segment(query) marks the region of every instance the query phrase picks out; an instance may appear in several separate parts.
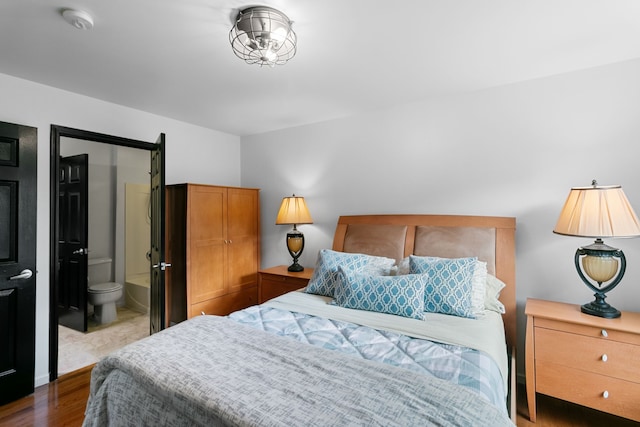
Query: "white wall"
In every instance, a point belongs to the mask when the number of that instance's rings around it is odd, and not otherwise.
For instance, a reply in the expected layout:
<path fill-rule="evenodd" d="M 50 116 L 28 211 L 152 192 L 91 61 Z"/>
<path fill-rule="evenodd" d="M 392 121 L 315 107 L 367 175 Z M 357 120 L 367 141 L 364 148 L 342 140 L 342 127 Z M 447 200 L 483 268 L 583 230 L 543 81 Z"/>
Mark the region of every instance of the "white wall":
<path fill-rule="evenodd" d="M 273 225 L 281 197 L 294 193 L 305 196 L 315 224 L 298 227 L 306 235 L 306 248 L 301 259 L 301 265 L 313 266 L 318 249 L 331 247 L 337 216 L 345 214 L 389 213 L 423 213 L 513 216 L 517 218 L 517 284 L 520 373 L 524 351 L 524 306 L 527 296 L 574 303 L 584 303 L 593 299 L 591 293 L 578 277 L 572 260 L 577 246 L 589 244 L 590 240 L 554 235 L 552 229 L 571 186 L 588 186 L 594 178 L 601 184 L 621 184 L 633 206 L 640 214 L 640 173 L 638 167 L 637 147 L 640 140 L 640 60 L 608 66 L 471 93 L 419 102 L 339 120 L 242 138 L 242 185 L 262 188 L 262 267 L 291 263 L 284 241 L 286 227 Z M 640 311 L 640 240 L 608 240 L 626 253 L 628 262 L 626 277 L 607 300 L 618 309 Z"/>
<path fill-rule="evenodd" d="M 61 138 L 60 151 L 61 156 L 67 156 L 79 154 L 88 154 L 88 247 L 91 258 L 101 258 L 108 257 L 114 259 L 115 245 L 115 236 L 116 192 L 115 183 L 116 165 L 114 161 L 114 152 L 121 147 L 70 138 Z M 113 276 L 110 280 L 115 280 Z"/>
<path fill-rule="evenodd" d="M 148 190 L 150 186 L 150 159 L 151 155 L 149 151 L 127 147 L 116 147 L 116 151 L 114 164 L 117 170 L 115 184 L 116 199 L 115 242 L 115 254 L 114 258 L 116 267 L 115 281 L 124 285 L 125 279 L 126 266 L 129 258 L 126 253 L 126 201 L 126 185 L 134 183 L 144 184 Z M 136 235 L 140 237 L 139 242 L 141 250 L 137 257 L 131 257 L 137 260 L 141 259 L 149 272 L 149 263 L 145 256 L 146 252 L 150 250 L 150 231 L 149 224 L 143 223 L 146 227 L 142 228 Z M 147 211 L 143 210 L 140 214 L 146 218 Z M 126 302 L 124 294 L 120 303 Z"/>
<path fill-rule="evenodd" d="M 150 142 L 154 142 L 160 133 L 166 133 L 166 183 L 194 182 L 224 185 L 240 185 L 240 141 L 239 137 L 154 115 L 5 75 L 0 74 L 0 121 L 10 122 L 36 127 L 38 131 L 38 186 L 36 292 L 36 362 L 35 381 L 37 386 L 48 382 L 49 374 L 48 360 L 49 350 L 49 231 L 50 127 L 53 124 Z"/>

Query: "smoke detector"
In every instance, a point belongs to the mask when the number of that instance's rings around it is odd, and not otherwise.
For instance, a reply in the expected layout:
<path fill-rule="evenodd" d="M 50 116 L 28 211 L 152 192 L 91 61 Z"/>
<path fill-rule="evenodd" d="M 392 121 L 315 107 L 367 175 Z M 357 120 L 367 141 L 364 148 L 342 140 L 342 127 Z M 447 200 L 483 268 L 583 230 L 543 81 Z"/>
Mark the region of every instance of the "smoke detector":
<path fill-rule="evenodd" d="M 65 9 L 61 12 L 63 17 L 69 24 L 78 29 L 84 30 L 88 30 L 92 29 L 94 24 L 93 19 L 90 14 L 84 11 L 71 9 Z"/>

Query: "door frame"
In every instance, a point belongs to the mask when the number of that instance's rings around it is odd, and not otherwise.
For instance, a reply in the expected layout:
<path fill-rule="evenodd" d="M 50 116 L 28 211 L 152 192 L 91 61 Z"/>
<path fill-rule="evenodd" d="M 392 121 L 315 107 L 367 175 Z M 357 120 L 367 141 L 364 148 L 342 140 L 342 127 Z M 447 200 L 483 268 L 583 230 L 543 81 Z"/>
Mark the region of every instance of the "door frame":
<path fill-rule="evenodd" d="M 50 254 L 49 261 L 49 297 L 50 301 L 49 312 L 49 360 L 50 382 L 58 379 L 58 312 L 57 305 L 58 283 L 59 278 L 57 273 L 58 253 L 58 238 L 59 188 L 58 181 L 60 149 L 60 138 L 66 137 L 126 147 L 135 148 L 151 151 L 156 147 L 155 143 L 148 142 L 104 134 L 56 125 L 51 125 L 50 136 L 50 239 L 49 250 Z M 164 307 L 159 308 L 164 312 Z"/>

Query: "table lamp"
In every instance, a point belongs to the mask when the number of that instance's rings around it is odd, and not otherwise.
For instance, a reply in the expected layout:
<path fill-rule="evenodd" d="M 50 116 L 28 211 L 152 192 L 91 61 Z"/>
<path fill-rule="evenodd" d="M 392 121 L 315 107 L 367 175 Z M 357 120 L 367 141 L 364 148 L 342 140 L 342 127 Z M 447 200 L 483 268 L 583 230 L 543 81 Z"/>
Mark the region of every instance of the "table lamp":
<path fill-rule="evenodd" d="M 296 229 L 297 224 L 312 224 L 313 221 L 303 197 L 297 196 L 295 194 L 290 197 L 284 197 L 277 215 L 276 221 L 276 225 L 293 225 L 293 229 L 287 233 L 286 242 L 287 248 L 293 259 L 293 263 L 288 267 L 288 271 L 295 272 L 303 271 L 304 267 L 299 264 L 298 260 L 303 251 L 305 242 L 303 233 Z"/>
<path fill-rule="evenodd" d="M 595 242 L 590 245 L 578 248 L 573 258 L 578 274 L 585 284 L 594 292 L 595 300 L 581 306 L 581 312 L 605 318 L 620 318 L 621 312 L 605 302 L 606 294 L 619 284 L 626 270 L 626 258 L 621 250 L 606 245 L 602 239 L 607 238 L 635 237 L 640 236 L 640 222 L 620 185 L 608 186 L 599 186 L 594 179 L 591 186 L 572 188 L 563 207 L 553 232 L 562 235 L 595 238 Z"/>

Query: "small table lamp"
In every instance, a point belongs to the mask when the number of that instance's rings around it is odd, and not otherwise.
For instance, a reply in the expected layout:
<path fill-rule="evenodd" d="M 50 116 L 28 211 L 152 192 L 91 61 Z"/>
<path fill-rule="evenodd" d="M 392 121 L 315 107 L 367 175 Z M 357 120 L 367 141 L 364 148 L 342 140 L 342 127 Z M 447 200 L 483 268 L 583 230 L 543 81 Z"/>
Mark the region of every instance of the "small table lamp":
<path fill-rule="evenodd" d="M 304 235 L 296 227 L 297 224 L 312 224 L 313 221 L 305 202 L 304 197 L 295 196 L 295 194 L 290 197 L 284 197 L 277 215 L 276 221 L 276 225 L 293 225 L 293 229 L 287 233 L 286 242 L 288 250 L 293 259 L 293 263 L 288 267 L 288 271 L 297 272 L 303 271 L 305 268 L 298 263 L 298 259 L 302 253 L 304 248 Z"/>
<path fill-rule="evenodd" d="M 640 236 L 640 222 L 623 191 L 620 186 L 599 186 L 594 179 L 591 187 L 578 187 L 572 188 L 563 207 L 553 232 L 564 235 L 595 238 L 595 243 L 578 249 L 573 259 L 581 280 L 594 292 L 595 300 L 581 306 L 581 312 L 605 318 L 616 318 L 621 316 L 619 311 L 605 302 L 606 293 L 610 291 L 621 281 L 626 269 L 626 259 L 622 251 L 604 244 L 601 238 L 610 237 L 616 238 Z M 588 280 L 584 273 L 596 283 L 597 287 Z M 613 280 L 603 288 L 601 284 Z"/>

